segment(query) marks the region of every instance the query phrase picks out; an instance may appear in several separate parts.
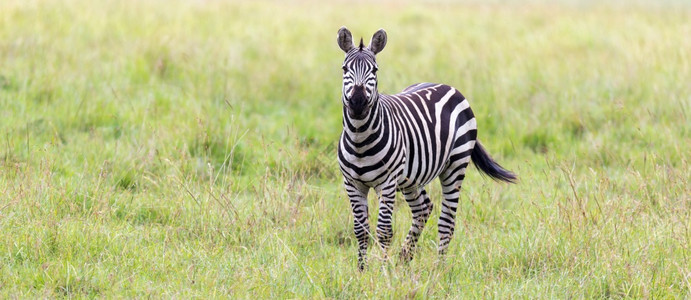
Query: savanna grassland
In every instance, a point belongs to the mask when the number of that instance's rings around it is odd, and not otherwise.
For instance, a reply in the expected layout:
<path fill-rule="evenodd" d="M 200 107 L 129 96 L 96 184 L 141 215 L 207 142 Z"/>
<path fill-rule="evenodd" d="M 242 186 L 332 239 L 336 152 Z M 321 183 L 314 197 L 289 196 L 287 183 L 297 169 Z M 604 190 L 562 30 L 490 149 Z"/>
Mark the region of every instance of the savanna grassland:
<path fill-rule="evenodd" d="M 512 298 L 689 298 L 691 289 L 691 5 L 682 2 L 630 3 L 459 2 L 447 1 L 414 2 L 224 1 L 41 1 L 3 0 L 0 4 L 0 297 L 309 298 Z M 336 44 L 336 31 L 343 25 L 366 40 L 380 27 L 390 34 L 386 49 L 379 55 L 379 90 L 392 94 L 417 81 L 442 82 L 457 87 L 469 100 L 477 118 L 479 138 L 498 161 L 520 176 L 517 185 L 496 184 L 471 167 L 463 188 L 455 238 L 442 262 L 436 254 L 438 205 L 421 239 L 420 251 L 410 265 L 384 260 L 380 249 L 370 249 L 370 266 L 364 273 L 358 273 L 350 207 L 342 187 L 335 150 L 341 129 L 340 92 L 343 54 Z M 410 223 L 410 211 L 404 201 L 396 201 L 392 255 L 399 250 Z M 437 204 L 441 190 L 436 182 L 428 190 Z M 371 214 L 376 216 L 375 196 L 370 194 Z"/>

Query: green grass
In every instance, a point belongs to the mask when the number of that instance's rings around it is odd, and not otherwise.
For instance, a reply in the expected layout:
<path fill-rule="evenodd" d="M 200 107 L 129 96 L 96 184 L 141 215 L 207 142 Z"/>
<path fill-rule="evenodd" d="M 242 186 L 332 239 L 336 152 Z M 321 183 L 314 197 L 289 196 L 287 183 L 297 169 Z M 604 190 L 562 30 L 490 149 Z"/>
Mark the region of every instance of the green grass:
<path fill-rule="evenodd" d="M 232 298 L 488 298 L 691 298 L 691 68 L 691 6 L 682 2 L 626 4 L 516 2 L 498 3 L 439 1 L 425 4 L 321 2 L 311 0 L 280 2 L 166 1 L 7 1 L 0 6 L 0 298 L 77 297 Z M 498 161 L 521 176 L 519 185 L 496 184 L 471 168 L 463 188 L 457 233 L 443 262 L 435 251 L 437 210 L 421 238 L 421 250 L 409 266 L 382 260 L 378 249 L 370 249 L 371 264 L 365 273 L 357 272 L 352 217 L 336 162 L 336 143 L 341 130 L 340 67 L 343 56 L 334 39 L 341 25 L 367 40 L 380 26 L 388 31 L 389 43 L 378 59 L 381 92 L 394 93 L 417 81 L 443 82 L 456 87 L 469 99 L 477 117 L 480 139 Z M 399 250 L 410 223 L 410 211 L 400 199 L 396 205 L 392 253 Z M 435 182 L 428 190 L 437 204 L 441 191 Z"/>

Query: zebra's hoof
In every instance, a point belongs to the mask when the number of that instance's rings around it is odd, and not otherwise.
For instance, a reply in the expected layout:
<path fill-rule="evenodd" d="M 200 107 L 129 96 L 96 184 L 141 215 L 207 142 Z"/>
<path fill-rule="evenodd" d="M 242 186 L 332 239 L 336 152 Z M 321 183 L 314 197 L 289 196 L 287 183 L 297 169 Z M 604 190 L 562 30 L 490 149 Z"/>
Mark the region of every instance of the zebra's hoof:
<path fill-rule="evenodd" d="M 366 263 L 362 262 L 359 262 L 358 265 L 358 271 L 360 272 L 364 272 L 366 268 L 367 268 Z"/>
<path fill-rule="evenodd" d="M 413 252 L 407 249 L 403 249 L 400 253 L 399 257 L 401 262 L 406 263 L 406 264 L 413 260 Z"/>

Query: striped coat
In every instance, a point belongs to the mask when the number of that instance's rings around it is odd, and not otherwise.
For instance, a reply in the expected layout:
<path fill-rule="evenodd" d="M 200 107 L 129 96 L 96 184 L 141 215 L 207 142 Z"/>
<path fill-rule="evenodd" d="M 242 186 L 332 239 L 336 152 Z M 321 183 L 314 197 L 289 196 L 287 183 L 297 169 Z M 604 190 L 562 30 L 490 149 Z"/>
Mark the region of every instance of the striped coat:
<path fill-rule="evenodd" d="M 467 166 L 472 160 L 479 169 L 495 179 L 512 182 L 516 179 L 514 174 L 504 169 L 492 159 L 477 140 L 477 125 L 468 101 L 459 91 L 447 85 L 427 83 L 416 84 L 395 95 L 380 94 L 377 90 L 377 67 L 375 55 L 383 49 L 386 43 L 386 33 L 382 30 L 376 32 L 367 48 L 361 40 L 358 48 L 353 44 L 350 32 L 344 27 L 339 30 L 338 43 L 346 55 L 343 67 L 343 130 L 339 143 L 338 158 L 354 217 L 354 229 L 359 247 L 359 268 L 364 269 L 370 234 L 367 201 L 367 192 L 373 188 L 379 196 L 379 211 L 376 234 L 381 248 L 388 249 L 392 235 L 392 212 L 396 192 L 401 191 L 411 209 L 414 218 L 400 257 L 406 260 L 412 259 L 418 238 L 433 208 L 424 187 L 437 177 L 441 180 L 443 196 L 438 230 L 439 234 L 439 254 L 444 253 L 453 235 L 460 190 Z"/>

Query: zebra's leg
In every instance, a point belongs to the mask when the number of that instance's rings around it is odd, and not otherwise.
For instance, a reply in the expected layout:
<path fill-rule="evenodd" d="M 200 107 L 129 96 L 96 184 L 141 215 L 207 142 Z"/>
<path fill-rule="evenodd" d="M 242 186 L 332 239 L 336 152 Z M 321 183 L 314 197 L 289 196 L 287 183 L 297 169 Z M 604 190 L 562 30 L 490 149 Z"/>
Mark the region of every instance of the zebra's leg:
<path fill-rule="evenodd" d="M 442 189 L 443 197 L 440 216 L 438 224 L 439 241 L 438 248 L 439 255 L 444 255 L 449 244 L 453 236 L 455 228 L 455 218 L 460 196 L 460 189 L 465 176 L 466 168 L 470 160 L 470 154 L 451 162 L 447 168 L 441 173 L 440 178 Z"/>
<path fill-rule="evenodd" d="M 363 188 L 359 188 L 346 181 L 345 184 L 345 188 L 350 201 L 354 219 L 354 231 L 358 244 L 358 268 L 360 271 L 364 270 L 366 263 L 366 258 L 370 235 L 371 235 L 369 227 L 367 194 L 368 190 Z"/>
<path fill-rule="evenodd" d="M 433 205 L 428 196 L 424 188 L 422 189 L 415 189 L 402 192 L 412 212 L 412 224 L 400 255 L 401 259 L 406 262 L 412 260 L 419 237 L 433 209 Z"/>
<path fill-rule="evenodd" d="M 393 235 L 392 224 L 392 216 L 396 190 L 396 184 L 390 184 L 381 189 L 379 200 L 379 211 L 377 223 L 377 235 L 378 241 L 385 255 L 386 255 L 389 246 L 390 246 Z"/>

